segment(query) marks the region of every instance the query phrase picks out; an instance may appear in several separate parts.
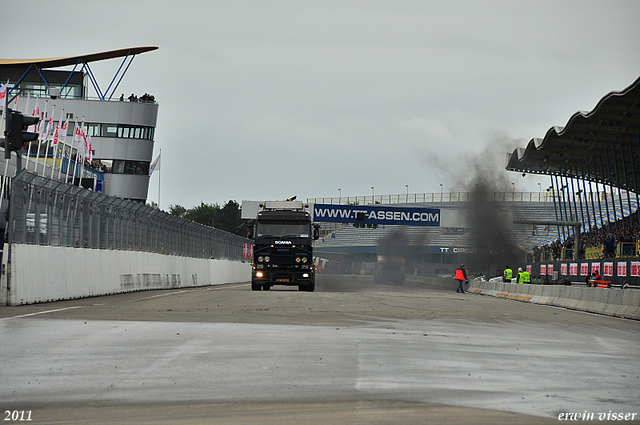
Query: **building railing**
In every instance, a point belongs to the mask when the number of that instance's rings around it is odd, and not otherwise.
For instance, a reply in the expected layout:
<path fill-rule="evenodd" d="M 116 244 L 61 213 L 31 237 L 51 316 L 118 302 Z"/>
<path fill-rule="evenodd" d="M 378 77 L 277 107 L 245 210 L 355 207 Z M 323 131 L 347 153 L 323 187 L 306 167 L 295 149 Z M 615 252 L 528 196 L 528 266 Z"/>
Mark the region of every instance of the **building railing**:
<path fill-rule="evenodd" d="M 616 249 L 616 258 L 632 258 L 638 256 L 638 246 L 640 243 L 634 242 L 618 242 Z"/>
<path fill-rule="evenodd" d="M 6 241 L 10 243 L 112 250 L 140 251 L 197 258 L 213 258 L 240 261 L 246 257 L 246 246 L 252 241 L 227 232 L 180 218 L 140 203 L 105 195 L 62 182 L 41 177 L 23 169 L 12 181 L 10 196 Z"/>
<path fill-rule="evenodd" d="M 415 193 L 380 195 L 374 195 L 347 197 L 340 196 L 336 197 L 327 197 L 307 198 L 306 203 L 313 203 L 347 205 L 393 204 L 422 203 L 438 203 L 461 202 L 468 202 L 472 196 L 472 192 L 438 192 L 436 193 Z M 487 201 L 504 202 L 553 202 L 553 194 L 546 192 L 508 192 L 492 192 L 487 194 Z"/>
<path fill-rule="evenodd" d="M 604 246 L 605 245 L 599 245 L 597 246 L 591 247 L 587 247 L 585 250 L 585 259 L 596 259 L 603 258 Z"/>

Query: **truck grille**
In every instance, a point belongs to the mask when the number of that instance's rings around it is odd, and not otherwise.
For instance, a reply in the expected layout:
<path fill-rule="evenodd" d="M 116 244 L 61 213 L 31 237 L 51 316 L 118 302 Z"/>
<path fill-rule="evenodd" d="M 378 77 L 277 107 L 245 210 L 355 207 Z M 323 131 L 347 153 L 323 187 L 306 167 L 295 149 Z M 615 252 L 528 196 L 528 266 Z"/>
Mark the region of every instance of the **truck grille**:
<path fill-rule="evenodd" d="M 271 263 L 279 265 L 282 264 L 290 265 L 294 264 L 295 257 L 294 257 L 293 253 L 289 252 L 274 252 L 271 259 Z"/>

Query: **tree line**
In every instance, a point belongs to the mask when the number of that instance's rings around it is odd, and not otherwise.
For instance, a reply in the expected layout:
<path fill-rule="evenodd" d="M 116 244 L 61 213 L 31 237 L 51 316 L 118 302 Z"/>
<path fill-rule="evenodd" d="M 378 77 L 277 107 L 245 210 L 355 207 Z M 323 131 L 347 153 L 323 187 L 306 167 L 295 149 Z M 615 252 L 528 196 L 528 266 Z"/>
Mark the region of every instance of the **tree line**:
<path fill-rule="evenodd" d="M 236 201 L 230 200 L 222 206 L 218 204 L 206 204 L 202 202 L 199 206 L 188 209 L 178 204 L 169 206 L 169 213 L 175 216 L 190 220 L 194 222 L 213 227 L 232 233 L 236 233 L 238 228 L 243 222 L 241 218 L 241 207 Z"/>

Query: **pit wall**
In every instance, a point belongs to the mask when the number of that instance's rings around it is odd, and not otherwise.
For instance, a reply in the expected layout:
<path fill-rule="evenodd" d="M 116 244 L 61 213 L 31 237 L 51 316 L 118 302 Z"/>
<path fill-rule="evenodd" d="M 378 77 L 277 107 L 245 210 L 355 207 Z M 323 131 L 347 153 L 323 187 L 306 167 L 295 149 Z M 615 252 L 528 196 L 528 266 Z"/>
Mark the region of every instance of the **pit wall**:
<path fill-rule="evenodd" d="M 143 252 L 85 249 L 17 244 L 11 245 L 11 263 L 7 264 L 7 246 L 5 243 L 0 284 L 0 305 L 17 305 L 47 302 L 154 289 L 169 289 L 246 282 L 250 280 L 251 268 L 250 263 L 211 259 L 200 259 L 165 255 Z"/>
<path fill-rule="evenodd" d="M 603 288 L 581 286 L 543 285 L 506 283 L 479 281 L 470 281 L 468 290 L 474 293 L 538 304 L 554 306 L 623 318 L 640 320 L 640 290 L 634 289 L 625 289 Z"/>

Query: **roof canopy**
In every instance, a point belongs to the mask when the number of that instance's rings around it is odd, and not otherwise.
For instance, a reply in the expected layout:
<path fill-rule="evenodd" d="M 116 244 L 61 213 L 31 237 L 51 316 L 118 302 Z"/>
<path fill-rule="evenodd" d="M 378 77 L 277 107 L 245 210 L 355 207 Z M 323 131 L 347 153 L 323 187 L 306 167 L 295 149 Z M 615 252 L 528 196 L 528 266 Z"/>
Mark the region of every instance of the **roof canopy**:
<path fill-rule="evenodd" d="M 551 127 L 543 139 L 533 138 L 525 148 L 516 148 L 507 158 L 506 170 L 526 173 L 560 175 L 603 183 L 638 193 L 638 184 L 640 184 L 640 78 L 622 92 L 612 92 L 603 97 L 591 112 L 577 112 L 569 120 L 565 127 Z"/>
<path fill-rule="evenodd" d="M 77 67 L 81 67 L 81 72 L 88 70 L 86 74 L 94 88 L 99 99 L 104 100 L 110 100 L 113 96 L 119 84 L 132 62 L 134 57 L 138 54 L 159 49 L 155 46 L 149 46 L 145 47 L 135 47 L 77 56 L 43 59 L 0 59 L 0 68 L 8 68 L 22 74 L 13 84 L 9 92 L 12 93 L 20 84 L 32 69 L 36 69 L 43 83 L 50 88 L 50 84 L 40 70 L 42 69 L 73 66 L 71 73 L 75 72 Z M 116 58 L 123 58 L 122 62 L 111 82 L 105 91 L 101 90 L 100 86 L 89 66 L 89 63 Z M 68 78 L 62 88 L 66 87 L 69 80 Z"/>
<path fill-rule="evenodd" d="M 136 47 L 77 56 L 45 59 L 0 59 L 0 66 L 5 67 L 22 67 L 31 65 L 35 65 L 39 68 L 52 68 L 68 66 L 74 66 L 80 62 L 87 63 L 116 58 L 139 54 L 159 49 L 153 45 L 146 47 Z"/>

